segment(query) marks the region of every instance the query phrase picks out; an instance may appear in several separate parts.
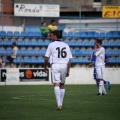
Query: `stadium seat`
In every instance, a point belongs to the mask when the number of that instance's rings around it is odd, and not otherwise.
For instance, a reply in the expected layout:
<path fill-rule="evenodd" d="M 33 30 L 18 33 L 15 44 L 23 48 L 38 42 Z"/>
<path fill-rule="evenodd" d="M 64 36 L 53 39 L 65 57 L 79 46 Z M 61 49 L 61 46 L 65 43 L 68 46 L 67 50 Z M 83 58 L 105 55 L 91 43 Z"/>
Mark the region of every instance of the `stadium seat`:
<path fill-rule="evenodd" d="M 19 31 L 15 31 L 13 36 L 16 37 L 21 37 L 21 35 Z"/>
<path fill-rule="evenodd" d="M 115 57 L 111 57 L 107 63 L 111 64 L 115 64 L 118 63 L 118 59 Z"/>
<path fill-rule="evenodd" d="M 26 64 L 30 64 L 31 62 L 31 58 L 29 57 L 24 57 L 23 59 L 23 63 Z"/>
<path fill-rule="evenodd" d="M 73 56 L 75 55 L 75 50 L 72 48 L 70 48 L 70 50 Z"/>
<path fill-rule="evenodd" d="M 114 55 L 119 56 L 120 56 L 120 50 L 118 49 L 114 49 L 116 50 L 112 50 L 114 51 Z"/>
<path fill-rule="evenodd" d="M 94 46 L 95 42 L 95 39 L 90 40 L 90 44 L 89 42 L 90 46 Z"/>
<path fill-rule="evenodd" d="M 78 40 L 77 44 L 78 42 L 78 46 L 84 46 L 83 40 Z"/>
<path fill-rule="evenodd" d="M 39 56 L 41 55 L 41 53 L 40 49 L 35 49 L 34 51 L 34 55 Z"/>
<path fill-rule="evenodd" d="M 6 55 L 6 49 L 4 48 L 0 48 L 0 55 Z"/>
<path fill-rule="evenodd" d="M 76 41 L 77 40 L 71 40 L 71 46 L 77 46 L 78 45 Z"/>
<path fill-rule="evenodd" d="M 68 35 L 67 32 L 63 32 L 62 34 L 62 38 L 67 38 Z"/>
<path fill-rule="evenodd" d="M 49 40 L 45 40 L 44 42 L 45 46 L 47 46 L 52 42 Z"/>
<path fill-rule="evenodd" d="M 90 64 L 91 63 L 88 59 L 88 57 L 85 57 L 85 62 L 86 64 Z"/>
<path fill-rule="evenodd" d="M 84 40 L 83 42 L 84 46 L 90 46 L 91 45 L 89 40 Z"/>
<path fill-rule="evenodd" d="M 15 64 L 19 64 L 23 63 L 23 58 L 21 57 L 17 57 L 14 61 Z"/>
<path fill-rule="evenodd" d="M 62 41 L 64 42 L 70 46 L 71 46 L 71 44 L 70 40 L 66 40 Z"/>
<path fill-rule="evenodd" d="M 3 42 L 0 38 L 0 46 L 3 46 Z"/>
<path fill-rule="evenodd" d="M 20 55 L 22 56 L 27 55 L 27 49 L 25 48 L 21 48 L 20 52 L 21 50 Z"/>
<path fill-rule="evenodd" d="M 111 40 L 110 41 L 110 46 L 117 46 L 115 41 L 113 39 Z"/>
<path fill-rule="evenodd" d="M 87 32 L 87 38 L 94 38 L 93 32 Z"/>
<path fill-rule="evenodd" d="M 38 42 L 38 46 L 45 46 L 45 42 L 44 41 L 39 39 Z"/>
<path fill-rule="evenodd" d="M 45 56 L 46 51 L 45 47 L 44 49 L 41 49 L 41 55 L 44 56 Z"/>
<path fill-rule="evenodd" d="M 44 62 L 44 58 L 42 57 L 38 57 L 38 62 L 39 64 L 43 64 Z"/>
<path fill-rule="evenodd" d="M 31 46 L 31 41 L 29 39 L 25 39 L 24 42 L 24 46 Z"/>
<path fill-rule="evenodd" d="M 28 32 L 27 34 L 28 38 L 34 38 L 34 33 L 32 32 Z"/>
<path fill-rule="evenodd" d="M 82 49 L 81 52 L 83 56 L 84 56 L 88 55 L 88 51 L 86 49 Z"/>
<path fill-rule="evenodd" d="M 0 34 L 1 37 L 6 37 L 7 35 L 5 31 L 1 31 Z"/>
<path fill-rule="evenodd" d="M 17 42 L 17 46 L 24 46 L 24 41 L 22 39 L 18 39 Z"/>
<path fill-rule="evenodd" d="M 23 31 L 22 33 L 21 31 L 21 37 L 24 37 L 22 38 L 27 37 L 28 37 L 28 33 Z"/>
<path fill-rule="evenodd" d="M 68 36 L 67 37 L 71 39 L 72 38 L 74 38 L 74 33 L 72 32 L 68 32 Z"/>
<path fill-rule="evenodd" d="M 6 39 L 3 40 L 3 45 L 6 46 L 11 46 L 10 40 Z"/>
<path fill-rule="evenodd" d="M 117 32 L 113 32 L 113 38 L 120 38 L 120 34 Z"/>
<path fill-rule="evenodd" d="M 103 40 L 102 45 L 105 46 L 110 46 L 110 44 L 109 40 Z"/>
<path fill-rule="evenodd" d="M 106 38 L 113 38 L 113 36 L 111 32 L 107 32 L 106 34 Z"/>
<path fill-rule="evenodd" d="M 34 50 L 32 49 L 28 49 L 27 51 L 27 55 L 32 56 L 34 55 Z"/>
<path fill-rule="evenodd" d="M 36 39 L 32 39 L 31 42 L 31 46 L 37 46 L 38 45 L 38 41 Z"/>
<path fill-rule="evenodd" d="M 115 43 L 118 48 L 120 45 L 120 40 L 116 40 L 116 43 Z"/>
<path fill-rule="evenodd" d="M 16 39 L 10 39 L 10 44 L 12 45 L 13 42 L 16 42 Z"/>
<path fill-rule="evenodd" d="M 99 33 L 95 32 L 93 34 L 93 38 L 99 38 Z"/>
<path fill-rule="evenodd" d="M 107 49 L 106 52 L 107 55 L 112 56 L 114 55 L 114 51 L 111 49 Z"/>
<path fill-rule="evenodd" d="M 37 64 L 38 63 L 38 59 L 35 57 L 31 57 L 31 63 L 33 64 Z"/>
<path fill-rule="evenodd" d="M 75 56 L 81 56 L 82 54 L 80 50 L 81 49 L 75 49 Z"/>
<path fill-rule="evenodd" d="M 117 60 L 118 64 L 120 64 L 120 57 L 118 57 Z"/>
<path fill-rule="evenodd" d="M 8 48 L 6 49 L 7 55 L 10 55 L 12 52 L 12 48 Z"/>
<path fill-rule="evenodd" d="M 99 36 L 101 38 L 106 38 L 106 34 L 103 32 L 101 32 Z"/>
<path fill-rule="evenodd" d="M 85 58 L 83 57 L 79 57 L 78 59 L 78 63 L 83 63 L 81 64 L 85 63 Z"/>
<path fill-rule="evenodd" d="M 78 32 L 74 32 L 74 38 L 78 39 L 79 37 L 80 39 L 80 33 Z"/>
<path fill-rule="evenodd" d="M 41 38 L 42 37 L 41 32 L 34 32 L 34 37 L 37 38 Z"/>
<path fill-rule="evenodd" d="M 91 55 L 93 52 L 93 50 L 91 49 L 88 50 L 88 55 Z"/>
<path fill-rule="evenodd" d="M 87 34 L 85 33 L 87 32 L 80 32 L 80 38 L 88 38 Z"/>
<path fill-rule="evenodd" d="M 72 57 L 71 63 L 76 64 L 78 63 L 78 58 L 74 57 L 73 59 Z"/>
<path fill-rule="evenodd" d="M 8 31 L 7 33 L 7 37 L 13 37 L 14 35 L 12 31 Z"/>

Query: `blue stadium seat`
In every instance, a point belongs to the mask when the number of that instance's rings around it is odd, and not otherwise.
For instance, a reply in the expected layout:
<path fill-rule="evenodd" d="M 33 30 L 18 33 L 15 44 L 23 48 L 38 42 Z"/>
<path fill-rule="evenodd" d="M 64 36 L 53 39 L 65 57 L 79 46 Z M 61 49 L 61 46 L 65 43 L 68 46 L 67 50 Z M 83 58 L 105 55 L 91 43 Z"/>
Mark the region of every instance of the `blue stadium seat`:
<path fill-rule="evenodd" d="M 28 32 L 27 34 L 28 38 L 33 38 L 34 37 L 34 33 L 32 32 Z"/>
<path fill-rule="evenodd" d="M 78 40 L 77 44 L 78 42 L 78 46 L 84 46 L 84 44 L 83 40 Z"/>
<path fill-rule="evenodd" d="M 27 55 L 27 49 L 25 48 L 21 48 L 20 52 L 21 50 L 20 55 L 22 56 Z"/>
<path fill-rule="evenodd" d="M 27 51 L 27 55 L 32 56 L 34 55 L 34 50 L 32 49 L 28 49 Z"/>
<path fill-rule="evenodd" d="M 8 39 L 4 39 L 3 41 L 3 45 L 6 46 L 11 46 L 10 40 Z"/>
<path fill-rule="evenodd" d="M 41 32 L 34 32 L 34 37 L 37 38 L 41 38 L 42 37 Z"/>
<path fill-rule="evenodd" d="M 38 40 L 38 46 L 45 46 L 45 42 L 42 40 Z"/>
<path fill-rule="evenodd" d="M 17 54 L 19 56 L 21 56 L 21 50 L 19 48 Z"/>
<path fill-rule="evenodd" d="M 116 40 L 116 46 L 119 47 L 120 45 L 120 40 Z"/>
<path fill-rule="evenodd" d="M 74 32 L 74 38 L 78 39 L 79 37 L 80 39 L 80 33 L 78 32 Z"/>
<path fill-rule="evenodd" d="M 78 58 L 74 57 L 73 59 L 72 57 L 71 63 L 73 64 L 77 64 L 78 62 Z"/>
<path fill-rule="evenodd" d="M 94 52 L 93 51 L 92 49 L 88 49 L 88 55 L 90 55 Z"/>
<path fill-rule="evenodd" d="M 70 46 L 71 46 L 71 44 L 70 40 L 66 40 L 62 41 L 64 42 Z"/>
<path fill-rule="evenodd" d="M 75 56 L 81 56 L 82 54 L 80 50 L 81 49 L 75 49 Z"/>
<path fill-rule="evenodd" d="M 31 42 L 31 46 L 38 46 L 38 41 L 36 39 L 32 39 Z"/>
<path fill-rule="evenodd" d="M 114 40 L 110 40 L 110 46 L 117 46 L 115 41 Z"/>
<path fill-rule="evenodd" d="M 46 51 L 45 47 L 44 49 L 41 49 L 41 55 L 44 56 L 45 56 Z"/>
<path fill-rule="evenodd" d="M 15 64 L 19 64 L 23 63 L 23 58 L 21 57 L 17 57 L 14 61 Z"/>
<path fill-rule="evenodd" d="M 107 55 L 112 56 L 114 55 L 114 51 L 111 49 L 107 49 L 106 52 Z"/>
<path fill-rule="evenodd" d="M 93 38 L 99 38 L 99 33 L 95 32 L 93 34 Z"/>
<path fill-rule="evenodd" d="M 88 40 L 84 40 L 83 42 L 84 46 L 91 46 L 90 41 Z"/>
<path fill-rule="evenodd" d="M 115 64 L 118 63 L 118 59 L 115 57 L 111 57 L 107 63 L 111 64 Z"/>
<path fill-rule="evenodd" d="M 78 62 L 83 64 L 84 62 L 85 64 L 85 58 L 83 57 L 79 57 L 78 60 Z"/>
<path fill-rule="evenodd" d="M 68 32 L 68 36 L 66 37 L 70 38 L 74 38 L 74 33 L 72 32 Z"/>
<path fill-rule="evenodd" d="M 14 35 L 12 31 L 8 31 L 7 33 L 7 37 L 13 37 Z"/>
<path fill-rule="evenodd" d="M 90 40 L 90 46 L 94 46 L 95 42 L 95 39 L 91 39 L 93 40 Z"/>
<path fill-rule="evenodd" d="M 117 32 L 113 32 L 113 38 L 120 38 L 120 34 Z"/>
<path fill-rule="evenodd" d="M 62 35 L 63 38 L 67 38 L 68 35 L 67 32 L 63 32 Z"/>
<path fill-rule="evenodd" d="M 44 62 L 44 58 L 42 57 L 38 57 L 38 62 L 39 64 L 43 64 Z"/>
<path fill-rule="evenodd" d="M 38 59 L 35 57 L 31 57 L 31 63 L 33 64 L 37 64 L 38 63 Z"/>
<path fill-rule="evenodd" d="M 119 56 L 120 56 L 120 50 L 118 49 L 114 49 L 116 50 L 112 50 L 114 51 L 114 55 Z"/>
<path fill-rule="evenodd" d="M 90 38 L 94 38 L 94 36 L 93 32 L 87 32 L 87 37 Z"/>
<path fill-rule="evenodd" d="M 73 56 L 74 54 L 75 56 L 75 50 L 72 48 L 70 48 L 70 50 Z"/>
<path fill-rule="evenodd" d="M 17 46 L 24 46 L 24 41 L 22 39 L 18 39 L 17 42 Z"/>
<path fill-rule="evenodd" d="M 90 64 L 91 63 L 88 59 L 88 57 L 85 57 L 85 62 L 86 64 Z"/>
<path fill-rule="evenodd" d="M 0 36 L 2 37 L 6 37 L 7 35 L 5 31 L 0 31 Z"/>
<path fill-rule="evenodd" d="M 31 41 L 29 39 L 25 39 L 24 42 L 24 46 L 31 46 Z"/>
<path fill-rule="evenodd" d="M 7 53 L 6 54 L 6 49 L 4 48 L 0 48 L 0 55 L 6 55 Z"/>
<path fill-rule="evenodd" d="M 14 31 L 14 35 L 12 36 L 17 37 L 21 37 L 21 35 L 19 31 Z"/>
<path fill-rule="evenodd" d="M 119 56 L 117 60 L 118 64 L 120 64 L 120 58 Z"/>
<path fill-rule="evenodd" d="M 109 40 L 103 40 L 102 45 L 105 46 L 110 46 L 110 44 Z"/>
<path fill-rule="evenodd" d="M 103 32 L 101 32 L 99 36 L 101 38 L 106 38 L 106 34 Z"/>
<path fill-rule="evenodd" d="M 88 55 L 88 51 L 86 49 L 82 49 L 81 52 L 83 56 L 84 56 Z"/>
<path fill-rule="evenodd" d="M 3 42 L 0 38 L 0 46 L 3 46 Z"/>
<path fill-rule="evenodd" d="M 24 57 L 23 59 L 23 63 L 26 64 L 30 64 L 31 62 L 31 58 L 29 57 Z"/>
<path fill-rule="evenodd" d="M 45 40 L 44 42 L 45 46 L 47 46 L 52 42 L 49 40 Z"/>
<path fill-rule="evenodd" d="M 6 56 L 3 56 L 2 59 L 3 62 L 7 61 L 6 60 Z"/>
<path fill-rule="evenodd" d="M 10 42 L 11 46 L 13 42 L 16 42 L 16 39 L 11 39 Z"/>
<path fill-rule="evenodd" d="M 107 32 L 106 34 L 106 38 L 113 38 L 113 36 L 111 32 Z"/>
<path fill-rule="evenodd" d="M 36 56 L 40 56 L 41 54 L 41 53 L 40 49 L 36 49 L 35 48 L 34 53 Z"/>
<path fill-rule="evenodd" d="M 87 34 L 85 33 L 87 32 L 80 32 L 80 38 L 88 38 Z"/>
<path fill-rule="evenodd" d="M 12 48 L 8 48 L 6 49 L 7 55 L 10 55 L 12 52 Z"/>
<path fill-rule="evenodd" d="M 23 31 L 22 33 L 21 31 L 21 37 L 24 37 L 22 38 L 27 37 L 28 37 L 28 33 Z"/>
<path fill-rule="evenodd" d="M 71 46 L 77 46 L 78 45 L 76 41 L 77 40 L 71 40 Z"/>

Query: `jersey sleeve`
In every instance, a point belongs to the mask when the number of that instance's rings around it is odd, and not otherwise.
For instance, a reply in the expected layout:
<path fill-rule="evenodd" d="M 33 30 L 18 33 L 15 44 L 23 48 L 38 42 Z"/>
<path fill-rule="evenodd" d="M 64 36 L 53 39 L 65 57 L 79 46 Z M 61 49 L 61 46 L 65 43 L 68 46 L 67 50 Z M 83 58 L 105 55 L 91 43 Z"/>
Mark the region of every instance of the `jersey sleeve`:
<path fill-rule="evenodd" d="M 91 55 L 91 62 L 95 62 L 95 58 L 94 51 Z"/>
<path fill-rule="evenodd" d="M 96 51 L 95 56 L 97 56 L 104 52 L 104 49 L 102 48 L 100 49 L 98 50 L 100 51 Z"/>
<path fill-rule="evenodd" d="M 45 57 L 50 57 L 51 53 L 50 45 L 49 45 L 46 52 Z"/>
<path fill-rule="evenodd" d="M 69 46 L 69 59 L 73 58 L 72 55 L 70 48 Z"/>

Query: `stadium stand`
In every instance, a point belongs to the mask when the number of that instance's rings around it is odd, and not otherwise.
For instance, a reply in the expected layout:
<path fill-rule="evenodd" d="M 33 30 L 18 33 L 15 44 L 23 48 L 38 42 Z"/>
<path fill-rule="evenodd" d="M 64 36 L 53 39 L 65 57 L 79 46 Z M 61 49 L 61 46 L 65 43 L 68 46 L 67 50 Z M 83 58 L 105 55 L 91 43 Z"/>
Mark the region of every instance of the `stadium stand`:
<path fill-rule="evenodd" d="M 106 49 L 106 53 L 109 55 L 110 59 L 111 60 L 107 63 L 110 64 L 120 64 L 120 32 L 106 32 L 108 33 L 103 32 L 97 33 L 99 32 L 63 32 L 63 36 L 62 40 L 71 47 L 71 51 L 74 57 L 72 60 L 72 64 L 88 64 L 89 62 L 87 58 L 87 56 L 88 56 L 92 53 L 94 44 L 96 38 L 100 38 L 103 39 L 103 45 Z M 19 46 L 18 57 L 13 61 L 17 64 L 43 64 L 44 62 L 44 58 L 43 58 L 45 54 L 47 46 L 49 45 L 51 41 L 43 38 L 40 32 L 31 32 L 33 31 L 26 32 L 26 31 L 19 33 L 21 32 L 16 31 L 14 32 L 10 31 L 4 32 L 6 31 L 1 31 L 0 34 L 0 57 L 1 55 L 4 60 L 6 55 L 9 55 L 12 49 L 11 46 L 14 41 L 18 42 L 17 43 L 18 48 Z"/>

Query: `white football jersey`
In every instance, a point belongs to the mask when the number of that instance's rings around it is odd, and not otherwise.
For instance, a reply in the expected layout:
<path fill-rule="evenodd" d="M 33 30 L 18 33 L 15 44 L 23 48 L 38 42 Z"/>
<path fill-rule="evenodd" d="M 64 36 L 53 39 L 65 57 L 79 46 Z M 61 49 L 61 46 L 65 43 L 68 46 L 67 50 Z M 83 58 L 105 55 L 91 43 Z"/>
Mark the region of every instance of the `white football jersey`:
<path fill-rule="evenodd" d="M 95 53 L 96 58 L 95 62 L 96 68 L 97 66 L 101 66 L 105 65 L 105 49 L 103 47 L 99 47 L 101 48 L 97 49 L 96 54 Z"/>
<path fill-rule="evenodd" d="M 45 55 L 46 57 L 50 57 L 50 63 L 53 64 L 59 63 L 62 64 L 67 64 L 70 58 L 72 58 L 72 56 L 69 46 L 65 43 L 61 41 L 55 41 L 51 43 L 50 43 L 48 47 Z"/>
<path fill-rule="evenodd" d="M 10 56 L 13 58 L 16 58 L 17 53 L 18 49 L 19 48 L 15 46 L 13 49 L 14 53 Z"/>

